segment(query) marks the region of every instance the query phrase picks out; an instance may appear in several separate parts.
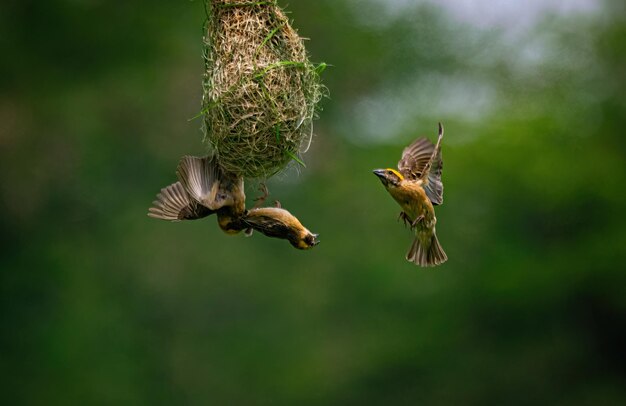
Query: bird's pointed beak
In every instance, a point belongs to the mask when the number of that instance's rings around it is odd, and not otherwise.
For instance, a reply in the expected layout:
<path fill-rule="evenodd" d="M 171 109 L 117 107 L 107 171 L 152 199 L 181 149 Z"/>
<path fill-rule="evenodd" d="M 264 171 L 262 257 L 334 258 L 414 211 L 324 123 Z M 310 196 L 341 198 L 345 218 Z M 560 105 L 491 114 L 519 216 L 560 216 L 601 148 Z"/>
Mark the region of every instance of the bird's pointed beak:
<path fill-rule="evenodd" d="M 373 173 L 380 178 L 384 178 L 385 176 L 385 170 L 383 169 L 377 169 L 373 170 Z"/>

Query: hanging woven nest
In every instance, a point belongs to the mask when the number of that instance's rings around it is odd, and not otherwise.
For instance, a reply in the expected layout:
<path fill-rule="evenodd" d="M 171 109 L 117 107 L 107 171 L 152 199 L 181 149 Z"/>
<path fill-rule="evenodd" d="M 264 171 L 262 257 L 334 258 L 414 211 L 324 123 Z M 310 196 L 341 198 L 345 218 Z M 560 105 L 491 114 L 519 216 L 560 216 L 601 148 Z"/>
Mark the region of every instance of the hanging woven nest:
<path fill-rule="evenodd" d="M 320 83 L 320 74 L 325 65 L 314 66 L 308 59 L 302 39 L 290 25 L 288 20 L 276 1 L 206 0 L 208 16 L 204 41 L 206 70 L 204 80 L 203 111 L 205 139 L 225 170 L 250 178 L 266 178 L 278 172 L 293 160 L 302 163 L 298 155 L 306 150 L 312 141 L 312 122 L 316 113 L 316 105 L 326 90 Z"/>

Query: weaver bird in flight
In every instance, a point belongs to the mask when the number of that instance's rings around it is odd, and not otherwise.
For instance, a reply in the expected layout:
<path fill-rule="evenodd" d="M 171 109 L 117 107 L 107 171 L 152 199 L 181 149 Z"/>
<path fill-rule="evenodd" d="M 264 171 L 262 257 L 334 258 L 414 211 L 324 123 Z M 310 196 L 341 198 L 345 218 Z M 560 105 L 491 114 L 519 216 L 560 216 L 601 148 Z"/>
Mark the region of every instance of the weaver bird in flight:
<path fill-rule="evenodd" d="M 437 220 L 435 216 L 434 206 L 442 204 L 443 198 L 441 143 L 443 135 L 443 126 L 439 122 L 439 133 L 436 145 L 423 137 L 416 140 L 404 149 L 396 170 L 392 168 L 373 170 L 374 174 L 379 177 L 384 187 L 402 208 L 400 218 L 415 231 L 415 238 L 406 256 L 407 260 L 421 266 L 435 266 L 441 264 L 447 260 L 447 256 L 443 250 L 437 238 L 435 227 Z"/>

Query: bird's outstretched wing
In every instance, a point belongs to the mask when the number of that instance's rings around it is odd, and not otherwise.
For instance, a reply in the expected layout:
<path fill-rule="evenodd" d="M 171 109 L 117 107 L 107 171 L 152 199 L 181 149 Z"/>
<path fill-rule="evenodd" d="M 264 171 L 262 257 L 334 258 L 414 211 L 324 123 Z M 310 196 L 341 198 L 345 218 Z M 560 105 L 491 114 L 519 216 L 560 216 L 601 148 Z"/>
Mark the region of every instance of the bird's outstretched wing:
<path fill-rule="evenodd" d="M 439 123 L 439 134 L 436 146 L 426 138 L 419 138 L 403 150 L 402 156 L 398 164 L 398 168 L 400 172 L 406 179 L 413 180 L 423 180 L 423 187 L 432 203 L 436 205 L 442 204 L 443 200 L 443 185 L 441 181 L 441 177 L 443 165 L 441 154 L 441 142 L 443 135 L 443 126 Z"/>
<path fill-rule="evenodd" d="M 434 148 L 434 144 L 426 138 L 423 137 L 416 140 L 404 149 L 400 160 L 398 163 L 399 172 L 407 179 L 415 180 L 420 179 L 433 154 Z"/>
<path fill-rule="evenodd" d="M 190 197 L 211 210 L 216 210 L 225 206 L 229 206 L 234 204 L 233 194 L 223 188 L 222 181 L 223 175 L 214 157 L 202 157 L 184 156 L 180 162 L 176 172 L 180 182 Z"/>
<path fill-rule="evenodd" d="M 162 189 L 153 203 L 153 207 L 149 208 L 148 216 L 155 218 L 172 221 L 191 220 L 203 218 L 215 212 L 214 211 L 200 204 L 196 201 L 191 199 L 180 182 L 177 182 Z"/>

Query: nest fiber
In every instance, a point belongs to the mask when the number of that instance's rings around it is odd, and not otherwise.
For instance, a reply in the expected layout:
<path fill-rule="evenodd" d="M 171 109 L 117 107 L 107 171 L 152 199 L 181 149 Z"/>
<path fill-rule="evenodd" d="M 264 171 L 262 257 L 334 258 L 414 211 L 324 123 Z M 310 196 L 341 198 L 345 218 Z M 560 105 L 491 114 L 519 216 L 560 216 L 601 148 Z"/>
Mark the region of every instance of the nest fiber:
<path fill-rule="evenodd" d="M 205 139 L 210 145 L 224 169 L 250 178 L 268 177 L 283 169 L 292 159 L 300 162 L 299 153 L 307 148 L 310 143 L 312 134 L 312 121 L 315 115 L 315 106 L 322 96 L 324 90 L 319 81 L 320 66 L 315 67 L 308 59 L 302 39 L 290 25 L 288 19 L 275 1 L 207 0 L 208 17 L 204 41 L 206 70 L 204 81 L 203 110 Z"/>

